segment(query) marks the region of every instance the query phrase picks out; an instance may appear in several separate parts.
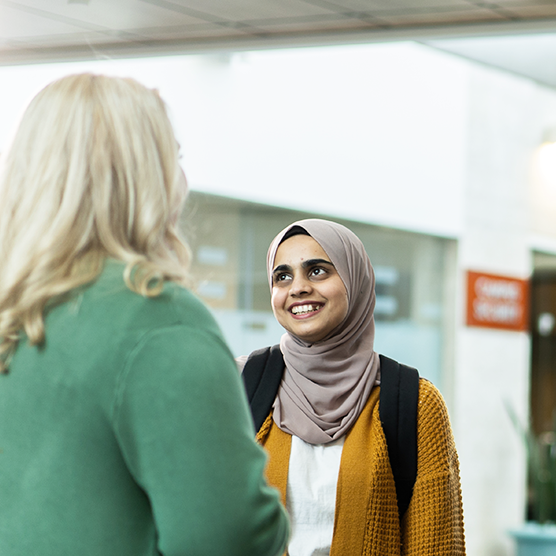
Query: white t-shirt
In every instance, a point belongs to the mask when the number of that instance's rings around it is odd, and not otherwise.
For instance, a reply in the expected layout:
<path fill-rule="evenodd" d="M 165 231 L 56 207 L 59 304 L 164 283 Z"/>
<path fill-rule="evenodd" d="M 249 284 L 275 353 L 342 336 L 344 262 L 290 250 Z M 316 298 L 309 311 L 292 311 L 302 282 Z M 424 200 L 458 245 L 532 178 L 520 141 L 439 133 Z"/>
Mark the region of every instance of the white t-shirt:
<path fill-rule="evenodd" d="M 344 437 L 324 445 L 312 445 L 293 435 L 292 440 L 287 487 L 287 507 L 292 523 L 292 532 L 288 548 L 288 556 L 329 556 L 333 533 L 336 493 Z"/>

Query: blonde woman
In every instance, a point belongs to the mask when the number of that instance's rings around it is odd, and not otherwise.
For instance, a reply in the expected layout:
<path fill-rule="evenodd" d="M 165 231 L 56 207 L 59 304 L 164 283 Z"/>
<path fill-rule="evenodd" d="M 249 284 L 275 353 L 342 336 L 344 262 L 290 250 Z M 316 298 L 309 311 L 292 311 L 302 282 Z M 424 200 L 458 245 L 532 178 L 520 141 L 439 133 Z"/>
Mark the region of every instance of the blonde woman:
<path fill-rule="evenodd" d="M 263 480 L 265 455 L 252 439 L 252 426 L 233 360 L 208 310 L 186 289 L 188 252 L 175 227 L 186 192 L 186 183 L 178 163 L 177 144 L 160 95 L 132 80 L 85 74 L 66 77 L 41 90 L 26 110 L 9 152 L 5 154 L 0 181 L 0 551 L 3 556 L 40 556 L 275 555 L 282 552 L 288 532 L 287 519 L 276 494 Z"/>

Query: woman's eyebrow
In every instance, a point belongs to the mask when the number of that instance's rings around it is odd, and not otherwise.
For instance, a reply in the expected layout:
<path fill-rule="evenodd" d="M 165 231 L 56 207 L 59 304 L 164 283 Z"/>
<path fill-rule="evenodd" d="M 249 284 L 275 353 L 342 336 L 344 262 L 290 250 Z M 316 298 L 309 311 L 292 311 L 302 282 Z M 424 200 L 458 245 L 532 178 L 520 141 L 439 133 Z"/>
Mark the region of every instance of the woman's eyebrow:
<path fill-rule="evenodd" d="M 309 259 L 302 262 L 301 265 L 302 268 L 305 269 L 312 267 L 316 265 L 321 265 L 323 264 L 331 266 L 335 268 L 332 262 L 324 259 Z M 281 264 L 276 267 L 271 273 L 274 274 L 281 272 L 292 272 L 292 266 L 285 264 Z"/>
<path fill-rule="evenodd" d="M 292 270 L 291 266 L 284 264 L 280 265 L 279 265 L 273 270 L 273 274 L 277 273 L 278 272 L 283 272 L 290 271 Z"/>
<path fill-rule="evenodd" d="M 308 259 L 310 260 L 303 261 L 301 265 L 303 269 L 317 265 L 319 265 L 324 264 L 329 265 L 335 268 L 332 262 L 329 261 L 324 259 Z"/>

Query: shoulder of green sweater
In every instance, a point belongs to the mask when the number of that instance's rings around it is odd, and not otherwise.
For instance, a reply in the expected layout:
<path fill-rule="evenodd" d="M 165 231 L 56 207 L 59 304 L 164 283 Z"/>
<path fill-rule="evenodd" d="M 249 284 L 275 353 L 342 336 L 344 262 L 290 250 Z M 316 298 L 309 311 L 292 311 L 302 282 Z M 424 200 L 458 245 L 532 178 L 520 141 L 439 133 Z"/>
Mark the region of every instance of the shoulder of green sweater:
<path fill-rule="evenodd" d="M 191 291 L 182 285 L 166 280 L 162 293 L 151 297 L 143 296 L 129 289 L 124 280 L 125 263 L 109 259 L 106 263 L 105 268 L 97 280 L 83 290 L 83 300 L 85 304 L 93 305 L 99 309 L 125 316 L 130 320 L 144 316 L 154 324 L 181 324 L 188 325 L 198 328 L 209 328 L 219 332 L 218 327 L 211 313 L 201 300 Z"/>
<path fill-rule="evenodd" d="M 210 311 L 194 293 L 179 284 L 166 281 L 161 294 L 151 297 L 143 296 L 129 289 L 124 280 L 125 263 L 108 259 L 101 274 L 94 280 L 57 299 L 52 300 L 45 312 L 45 320 L 47 337 L 54 338 L 57 334 L 90 337 L 101 342 L 106 348 L 119 346 L 123 347 L 122 338 L 129 338 L 129 342 L 134 342 L 148 332 L 177 326 L 185 329 L 210 335 L 222 341 L 222 334 L 219 327 Z M 89 343 L 80 341 L 85 347 Z"/>

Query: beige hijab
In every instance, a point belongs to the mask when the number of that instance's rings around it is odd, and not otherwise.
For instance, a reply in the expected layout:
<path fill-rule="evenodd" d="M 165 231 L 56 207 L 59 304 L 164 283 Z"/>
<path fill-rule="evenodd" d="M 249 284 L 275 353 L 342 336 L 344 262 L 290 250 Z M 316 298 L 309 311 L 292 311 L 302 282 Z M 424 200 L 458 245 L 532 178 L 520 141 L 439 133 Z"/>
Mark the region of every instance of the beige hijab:
<path fill-rule="evenodd" d="M 294 226 L 302 227 L 320 244 L 334 265 L 347 290 L 348 298 L 348 315 L 325 339 L 311 345 L 288 332 L 282 336 L 280 344 L 286 367 L 274 406 L 273 417 L 279 428 L 312 444 L 325 444 L 345 435 L 359 416 L 377 379 L 379 368 L 379 356 L 373 351 L 375 291 L 374 273 L 368 256 L 359 238 L 347 228 L 337 223 L 318 219 L 308 219 L 293 223 L 278 234 L 271 244 L 267 256 L 267 268 L 270 286 L 272 290 L 272 274 L 276 252 L 285 234 Z"/>

